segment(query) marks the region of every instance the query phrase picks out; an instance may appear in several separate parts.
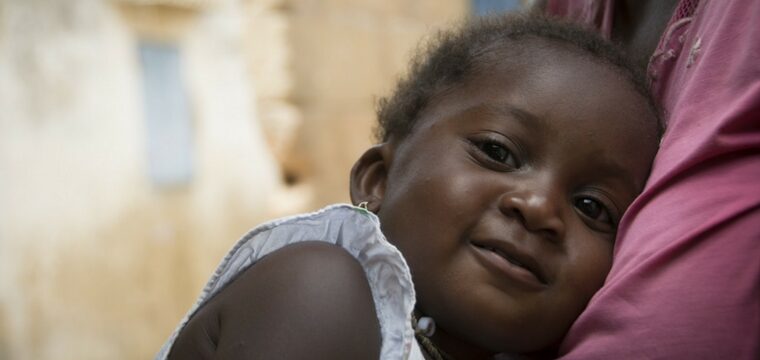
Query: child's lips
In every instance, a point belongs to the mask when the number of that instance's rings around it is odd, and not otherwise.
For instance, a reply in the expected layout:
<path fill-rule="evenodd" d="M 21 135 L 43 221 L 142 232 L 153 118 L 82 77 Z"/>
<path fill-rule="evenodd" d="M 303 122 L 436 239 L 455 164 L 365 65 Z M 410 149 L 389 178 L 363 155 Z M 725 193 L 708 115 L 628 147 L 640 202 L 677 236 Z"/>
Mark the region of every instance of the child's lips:
<path fill-rule="evenodd" d="M 544 289 L 548 284 L 545 276 L 539 264 L 530 256 L 520 251 L 508 242 L 496 240 L 471 241 L 471 243 L 478 258 L 485 263 L 487 267 L 491 268 L 533 289 Z"/>

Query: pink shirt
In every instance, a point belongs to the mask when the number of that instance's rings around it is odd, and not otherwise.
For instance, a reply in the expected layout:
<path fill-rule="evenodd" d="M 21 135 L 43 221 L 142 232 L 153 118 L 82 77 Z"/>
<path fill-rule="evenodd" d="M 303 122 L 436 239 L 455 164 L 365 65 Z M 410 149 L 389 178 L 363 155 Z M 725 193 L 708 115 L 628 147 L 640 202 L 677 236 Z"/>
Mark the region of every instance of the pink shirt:
<path fill-rule="evenodd" d="M 648 72 L 655 96 L 663 106 L 667 119 L 667 129 L 645 190 L 631 206 L 620 224 L 613 266 L 605 284 L 570 330 L 559 351 L 564 359 L 760 359 L 760 1 L 742 0 L 707 1 L 681 0 L 650 62 Z M 549 13 L 565 16 L 600 29 L 608 38 L 612 27 L 614 2 L 610 0 L 550 0 L 547 9 Z"/>

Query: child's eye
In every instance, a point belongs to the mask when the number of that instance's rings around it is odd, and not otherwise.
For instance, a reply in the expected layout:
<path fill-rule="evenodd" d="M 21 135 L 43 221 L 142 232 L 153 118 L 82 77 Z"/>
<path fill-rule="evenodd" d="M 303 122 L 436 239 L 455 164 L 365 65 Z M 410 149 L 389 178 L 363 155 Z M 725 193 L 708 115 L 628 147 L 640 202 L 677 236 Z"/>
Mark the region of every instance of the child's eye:
<path fill-rule="evenodd" d="M 491 140 L 487 140 L 485 141 L 477 142 L 476 145 L 480 151 L 486 155 L 492 160 L 509 166 L 515 168 L 518 166 L 517 162 L 512 152 L 504 145 L 498 142 Z"/>
<path fill-rule="evenodd" d="M 613 216 L 607 206 L 606 206 L 600 201 L 590 197 L 579 197 L 574 201 L 574 205 L 581 214 L 591 221 L 591 227 L 597 230 L 605 232 L 611 232 L 615 230 L 616 226 Z"/>

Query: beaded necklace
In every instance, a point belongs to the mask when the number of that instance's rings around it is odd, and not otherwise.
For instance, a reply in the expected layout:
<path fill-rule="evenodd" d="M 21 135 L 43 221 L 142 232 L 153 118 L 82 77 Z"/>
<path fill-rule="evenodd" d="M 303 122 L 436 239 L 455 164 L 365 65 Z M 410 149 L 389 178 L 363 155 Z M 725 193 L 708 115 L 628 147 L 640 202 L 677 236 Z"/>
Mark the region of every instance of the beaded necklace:
<path fill-rule="evenodd" d="M 428 337 L 432 336 L 435 330 L 435 324 L 432 318 L 428 317 L 422 317 L 418 320 L 416 315 L 413 312 L 412 317 L 412 326 L 415 332 L 415 337 L 422 347 L 425 353 L 432 357 L 435 360 L 453 360 L 455 359 L 436 346 Z"/>

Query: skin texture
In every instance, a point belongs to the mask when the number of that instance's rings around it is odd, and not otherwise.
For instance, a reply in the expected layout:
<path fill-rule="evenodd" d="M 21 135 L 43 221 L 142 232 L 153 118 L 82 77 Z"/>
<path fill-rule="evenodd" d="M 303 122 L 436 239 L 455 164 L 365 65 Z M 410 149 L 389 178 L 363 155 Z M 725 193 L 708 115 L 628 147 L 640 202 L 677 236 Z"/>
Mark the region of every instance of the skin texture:
<path fill-rule="evenodd" d="M 270 254 L 249 268 L 201 309 L 190 321 L 175 343 L 169 359 L 377 359 L 380 352 L 380 333 L 371 293 L 363 270 L 357 261 L 342 248 L 327 243 L 308 242 L 289 246 Z"/>
<path fill-rule="evenodd" d="M 519 59 L 482 69 L 473 79 L 432 101 L 409 136 L 370 148 L 355 165 L 352 174 L 352 201 L 367 201 L 380 218 L 384 233 L 403 253 L 411 269 L 417 293 L 418 311 L 436 320 L 437 330 L 432 341 L 455 358 L 485 358 L 497 352 L 527 353 L 547 349 L 556 344 L 602 284 L 610 266 L 616 225 L 624 211 L 643 187 L 657 146 L 656 120 L 645 101 L 624 78 L 608 66 L 545 40 L 534 40 L 543 43 L 530 49 Z M 513 265 L 500 255 L 488 257 L 484 244 L 496 246 L 502 254 L 523 265 Z"/>

